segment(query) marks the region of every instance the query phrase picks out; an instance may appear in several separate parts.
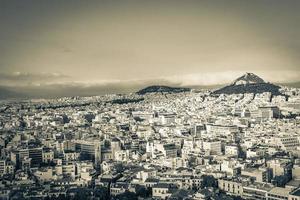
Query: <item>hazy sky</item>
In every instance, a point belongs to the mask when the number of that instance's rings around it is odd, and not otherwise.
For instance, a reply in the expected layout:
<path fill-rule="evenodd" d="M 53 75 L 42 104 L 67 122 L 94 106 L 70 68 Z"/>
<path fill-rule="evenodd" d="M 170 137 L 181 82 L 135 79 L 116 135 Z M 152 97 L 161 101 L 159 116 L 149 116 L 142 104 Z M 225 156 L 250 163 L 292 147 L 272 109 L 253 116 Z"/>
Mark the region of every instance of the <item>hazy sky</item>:
<path fill-rule="evenodd" d="M 46 85 L 60 83 L 92 84 L 111 83 L 135 80 L 149 80 L 154 79 L 171 81 L 184 85 L 224 83 L 247 71 L 256 73 L 269 81 L 283 82 L 300 81 L 300 0 L 222 0 L 218 1 L 210 0 L 205 1 L 145 0 L 132 1 L 122 0 L 93 1 L 85 0 L 77 1 L 47 0 L 0 0 L 0 85 L 28 84 L 37 85 Z"/>

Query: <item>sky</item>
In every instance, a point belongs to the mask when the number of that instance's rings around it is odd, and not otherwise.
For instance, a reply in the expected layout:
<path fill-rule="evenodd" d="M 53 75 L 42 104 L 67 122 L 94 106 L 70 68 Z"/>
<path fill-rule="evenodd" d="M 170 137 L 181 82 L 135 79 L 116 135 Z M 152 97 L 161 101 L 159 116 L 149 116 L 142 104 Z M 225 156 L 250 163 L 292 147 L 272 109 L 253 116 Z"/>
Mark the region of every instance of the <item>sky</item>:
<path fill-rule="evenodd" d="M 16 90 L 22 87 L 24 93 L 39 89 L 41 91 L 46 89 L 56 93 L 55 87 L 59 86 L 62 88 L 79 87 L 83 90 L 98 87 L 106 92 L 123 90 L 132 86 L 158 83 L 180 86 L 226 84 L 246 72 L 252 72 L 271 82 L 296 82 L 300 80 L 300 11 L 300 0 L 253 0 L 249 1 L 237 0 L 204 0 L 198 1 L 184 0 L 140 0 L 136 1 L 130 0 L 85 0 L 71 1 L 51 0 L 0 0 L 0 88 L 7 90 Z"/>

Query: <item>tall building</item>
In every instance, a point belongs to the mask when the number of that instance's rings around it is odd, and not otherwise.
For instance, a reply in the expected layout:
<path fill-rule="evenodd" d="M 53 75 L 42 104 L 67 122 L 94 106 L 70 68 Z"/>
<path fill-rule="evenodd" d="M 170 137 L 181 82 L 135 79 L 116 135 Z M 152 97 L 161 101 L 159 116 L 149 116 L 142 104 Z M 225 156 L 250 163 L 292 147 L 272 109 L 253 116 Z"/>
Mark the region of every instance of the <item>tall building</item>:
<path fill-rule="evenodd" d="M 273 177 L 276 176 L 287 176 L 291 178 L 292 176 L 292 163 L 290 159 L 273 159 L 275 160 L 270 160 L 267 162 L 267 166 L 272 170 Z"/>
<path fill-rule="evenodd" d="M 222 153 L 221 148 L 221 141 L 203 141 L 202 148 L 206 151 L 208 151 L 210 155 L 218 155 Z"/>
<path fill-rule="evenodd" d="M 75 149 L 80 152 L 80 156 L 82 160 L 92 160 L 96 163 L 94 164 L 99 164 L 101 161 L 101 145 L 100 141 L 90 141 L 80 140 L 76 140 L 75 143 Z"/>
<path fill-rule="evenodd" d="M 112 157 L 113 161 L 115 158 L 115 154 L 116 152 L 121 150 L 121 144 L 119 139 L 117 138 L 113 138 L 111 141 L 111 149 Z"/>
<path fill-rule="evenodd" d="M 206 129 L 205 125 L 201 124 L 197 124 L 193 126 L 191 132 L 194 137 L 201 137 L 202 131 L 203 133 Z"/>
<path fill-rule="evenodd" d="M 26 159 L 30 158 L 31 161 L 30 162 L 31 166 L 39 166 L 43 161 L 43 150 L 40 146 L 40 148 L 35 148 L 19 149 L 11 152 L 11 158 L 12 162 L 16 164 L 17 169 L 18 169 L 22 166 L 22 162 Z"/>
<path fill-rule="evenodd" d="M 177 150 L 178 152 L 176 145 L 172 143 L 171 144 L 167 144 L 163 145 L 164 152 L 163 150 L 164 155 L 168 158 L 168 157 L 173 158 L 177 157 Z"/>
<path fill-rule="evenodd" d="M 0 160 L 0 177 L 4 175 L 6 172 L 6 161 L 4 160 Z"/>
<path fill-rule="evenodd" d="M 41 162 L 42 164 L 43 160 L 43 149 L 41 148 L 30 148 L 28 149 L 29 153 L 29 158 L 33 159 L 31 161 L 31 165 L 34 166 L 39 166 Z"/>

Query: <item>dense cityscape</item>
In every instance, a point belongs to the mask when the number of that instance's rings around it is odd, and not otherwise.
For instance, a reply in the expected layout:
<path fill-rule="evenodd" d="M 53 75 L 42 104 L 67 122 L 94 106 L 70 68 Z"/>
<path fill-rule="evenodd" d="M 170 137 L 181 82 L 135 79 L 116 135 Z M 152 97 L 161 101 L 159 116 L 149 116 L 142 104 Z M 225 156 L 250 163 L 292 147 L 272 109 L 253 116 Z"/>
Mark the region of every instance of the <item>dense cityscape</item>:
<path fill-rule="evenodd" d="M 206 90 L 181 90 L 169 88 L 167 92 L 160 89 L 142 93 L 120 94 L 86 97 L 67 97 L 56 99 L 2 100 L 0 108 L 0 147 L 1 151 L 0 168 L 0 199 L 167 199 L 188 199 L 192 200 L 225 199 L 300 200 L 300 88 L 281 87 L 275 95 L 271 92 L 248 93 L 244 92 L 228 94 Z M 231 86 L 247 87 L 265 82 L 255 75 L 248 73 L 235 81 Z"/>

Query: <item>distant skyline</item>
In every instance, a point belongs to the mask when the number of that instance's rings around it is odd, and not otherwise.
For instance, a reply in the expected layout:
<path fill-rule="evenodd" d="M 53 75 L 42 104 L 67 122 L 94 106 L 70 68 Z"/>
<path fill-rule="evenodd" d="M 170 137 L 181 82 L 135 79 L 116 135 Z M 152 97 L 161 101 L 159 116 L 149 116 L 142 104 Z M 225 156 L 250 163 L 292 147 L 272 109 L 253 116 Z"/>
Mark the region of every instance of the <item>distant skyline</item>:
<path fill-rule="evenodd" d="M 180 86 L 190 86 L 201 85 L 205 86 L 229 83 L 246 72 L 252 72 L 260 76 L 267 81 L 278 83 L 291 83 L 300 81 L 300 25 L 300 1 L 294 0 L 254 0 L 250 1 L 234 0 L 221 1 L 213 0 L 199 1 L 155 0 L 151 1 L 141 0 L 103 1 L 81 0 L 67 1 L 53 0 L 49 1 L 29 0 L 25 1 L 11 0 L 0 0 L 0 89 L 10 92 L 27 88 L 22 92 L 27 93 L 38 90 L 55 94 L 58 86 L 62 88 L 97 88 L 103 92 L 114 92 L 111 87 L 122 91 L 122 87 L 130 89 L 149 84 L 166 84 Z"/>

